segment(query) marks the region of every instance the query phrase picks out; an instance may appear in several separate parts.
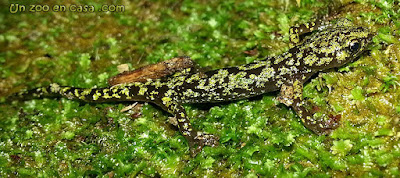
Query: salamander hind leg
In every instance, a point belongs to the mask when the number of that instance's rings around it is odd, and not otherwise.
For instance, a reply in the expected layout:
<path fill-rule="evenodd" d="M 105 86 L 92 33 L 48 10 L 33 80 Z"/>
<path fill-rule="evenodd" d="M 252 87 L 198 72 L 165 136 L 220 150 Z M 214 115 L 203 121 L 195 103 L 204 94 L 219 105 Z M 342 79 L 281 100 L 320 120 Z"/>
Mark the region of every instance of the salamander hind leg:
<path fill-rule="evenodd" d="M 318 27 L 322 26 L 326 23 L 320 20 L 316 20 L 308 23 L 292 26 L 289 30 L 289 38 L 290 42 L 289 44 L 290 48 L 291 48 L 299 44 L 302 40 L 302 36 L 317 29 L 318 29 Z"/>
<path fill-rule="evenodd" d="M 329 28 L 348 27 L 349 27 L 353 26 L 352 22 L 349 20 L 345 18 L 340 18 L 336 20 L 335 19 L 336 23 L 332 23 L 328 20 L 320 19 L 316 19 L 308 23 L 292 26 L 289 30 L 289 42 L 290 40 L 289 47 L 291 48 L 295 46 L 300 44 L 305 36 L 310 33 L 317 30 L 321 30 Z"/>
<path fill-rule="evenodd" d="M 214 146 L 218 145 L 218 142 L 219 138 L 215 136 L 210 134 L 206 134 L 202 132 L 197 131 L 192 128 L 190 121 L 187 116 L 186 112 L 182 105 L 176 102 L 172 101 L 172 99 L 168 97 L 164 97 L 162 100 L 162 107 L 166 110 L 174 115 L 177 121 L 178 125 L 178 127 L 181 133 L 187 140 L 189 144 L 192 156 L 196 155 L 201 151 L 204 146 Z"/>
<path fill-rule="evenodd" d="M 291 106 L 302 121 L 305 127 L 316 133 L 320 135 L 325 135 L 330 134 L 334 130 L 339 127 L 339 123 L 340 117 L 336 116 L 329 115 L 317 113 L 306 108 L 306 104 L 302 99 L 302 92 L 303 88 L 301 82 L 296 80 L 293 84 L 289 85 L 283 85 L 281 88 L 280 94 L 278 98 L 277 97 L 278 101 L 288 106 Z"/>

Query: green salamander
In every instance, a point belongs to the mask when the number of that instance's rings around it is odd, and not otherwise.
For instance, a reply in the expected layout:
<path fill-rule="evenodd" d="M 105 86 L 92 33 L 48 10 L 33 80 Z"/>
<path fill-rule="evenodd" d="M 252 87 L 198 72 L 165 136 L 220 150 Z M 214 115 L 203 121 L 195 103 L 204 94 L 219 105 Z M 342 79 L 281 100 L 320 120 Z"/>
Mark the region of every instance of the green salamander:
<path fill-rule="evenodd" d="M 136 82 L 104 88 L 95 88 L 89 89 L 60 86 L 56 84 L 19 93 L 10 98 L 23 99 L 49 97 L 64 97 L 89 102 L 108 102 L 131 101 L 140 101 L 154 103 L 175 116 L 178 122 L 179 130 L 188 141 L 190 146 L 197 152 L 205 145 L 217 145 L 217 137 L 197 131 L 193 129 L 182 104 L 189 103 L 204 103 L 237 100 L 263 94 L 269 92 L 280 90 L 278 101 L 292 107 L 303 122 L 306 127 L 318 134 L 327 134 L 338 126 L 338 120 L 324 115 L 318 117 L 311 111 L 307 110 L 302 98 L 303 83 L 316 73 L 323 70 L 341 66 L 353 60 L 363 52 L 373 36 L 366 28 L 352 26 L 347 19 L 343 19 L 334 24 L 325 24 L 321 22 L 310 23 L 291 28 L 290 33 L 291 47 L 288 52 L 244 65 L 203 72 L 196 72 L 189 67 L 171 76 L 156 79 L 150 79 L 144 82 Z"/>

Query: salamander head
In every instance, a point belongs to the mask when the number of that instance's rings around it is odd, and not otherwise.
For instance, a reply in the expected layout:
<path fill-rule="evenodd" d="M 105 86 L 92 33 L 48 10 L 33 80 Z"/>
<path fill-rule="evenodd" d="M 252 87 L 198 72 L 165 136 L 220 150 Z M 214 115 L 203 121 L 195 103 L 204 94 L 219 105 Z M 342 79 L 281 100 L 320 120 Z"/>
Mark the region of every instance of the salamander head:
<path fill-rule="evenodd" d="M 330 28 L 319 31 L 305 38 L 302 44 L 297 47 L 299 51 L 303 51 L 303 64 L 317 70 L 322 70 L 330 68 L 337 67 L 341 66 L 355 59 L 364 51 L 374 35 L 374 33 L 371 33 L 367 28 L 359 27 L 336 27 L 334 28 Z"/>

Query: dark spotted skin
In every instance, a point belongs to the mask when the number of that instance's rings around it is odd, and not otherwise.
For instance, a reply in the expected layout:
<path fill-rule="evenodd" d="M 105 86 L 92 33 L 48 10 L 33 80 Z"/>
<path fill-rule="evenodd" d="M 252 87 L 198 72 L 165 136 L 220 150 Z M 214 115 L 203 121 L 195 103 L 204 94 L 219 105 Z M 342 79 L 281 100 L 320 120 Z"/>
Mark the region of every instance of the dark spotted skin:
<path fill-rule="evenodd" d="M 353 26 L 345 19 L 339 21 L 335 24 L 324 24 L 320 22 L 312 23 L 292 28 L 290 32 L 291 47 L 289 51 L 277 56 L 267 58 L 263 60 L 244 65 L 205 72 L 195 72 L 190 68 L 185 69 L 171 76 L 155 79 L 150 79 L 146 82 L 137 82 L 105 88 L 93 89 L 87 89 L 68 87 L 62 87 L 57 84 L 20 93 L 14 96 L 25 99 L 55 96 L 61 96 L 87 102 L 108 102 L 131 101 L 140 101 L 154 103 L 175 116 L 178 122 L 180 132 L 184 135 L 195 152 L 200 151 L 204 145 L 217 145 L 217 138 L 211 135 L 195 131 L 192 127 L 182 104 L 189 103 L 204 103 L 237 100 L 263 94 L 268 92 L 280 90 L 278 101 L 292 107 L 304 123 L 306 127 L 318 134 L 327 134 L 338 126 L 338 121 L 324 115 L 319 118 L 314 117 L 314 113 L 305 108 L 302 98 L 303 83 L 307 81 L 313 74 L 326 69 L 341 66 L 354 59 L 365 50 L 373 35 L 365 28 Z M 303 36 L 309 32 L 313 34 Z"/>

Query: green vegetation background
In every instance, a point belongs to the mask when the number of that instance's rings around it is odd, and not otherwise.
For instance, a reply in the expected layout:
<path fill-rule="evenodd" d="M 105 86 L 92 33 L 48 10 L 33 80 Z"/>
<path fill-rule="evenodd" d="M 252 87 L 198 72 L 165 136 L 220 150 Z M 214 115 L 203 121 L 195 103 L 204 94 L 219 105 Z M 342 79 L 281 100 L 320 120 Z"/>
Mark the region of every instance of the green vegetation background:
<path fill-rule="evenodd" d="M 328 136 L 317 136 L 305 128 L 294 112 L 274 99 L 277 93 L 271 93 L 252 99 L 212 105 L 189 105 L 185 106 L 195 128 L 220 136 L 220 146 L 212 148 L 207 146 L 196 158 L 190 157 L 187 142 L 168 121 L 169 114 L 154 105 L 144 103 L 130 112 L 120 112 L 128 103 L 85 104 L 65 99 L 44 99 L 0 104 L 0 176 L 64 176 L 75 177 L 79 175 L 92 176 L 178 176 L 182 175 L 201 176 L 207 175 L 256 177 L 261 176 L 316 176 L 320 177 L 343 176 L 400 176 L 400 113 L 400 93 L 398 80 L 400 73 L 400 44 L 399 39 L 400 18 L 399 1 L 384 0 L 378 1 L 333 1 L 302 0 L 298 5 L 296 1 L 226 0 L 219 2 L 213 0 L 149 1 L 79 1 L 10 1 L 0 1 L 0 94 L 2 98 L 21 89 L 45 86 L 53 82 L 76 87 L 104 87 L 108 78 L 117 74 L 117 65 L 127 64 L 133 69 L 177 56 L 187 55 L 201 65 L 212 69 L 248 63 L 266 56 L 280 54 L 288 49 L 288 29 L 295 24 L 308 22 L 314 17 L 329 14 L 334 18 L 343 17 L 351 19 L 356 25 L 369 27 L 378 33 L 368 53 L 355 62 L 336 70 L 332 70 L 315 77 L 304 89 L 304 96 L 320 108 L 332 107 L 341 116 L 341 127 Z M 12 14 L 9 8 L 11 3 L 49 5 L 49 6 L 79 4 L 93 5 L 97 10 L 104 4 L 124 5 L 124 12 L 101 12 L 89 13 L 67 12 L 24 12 Z"/>

